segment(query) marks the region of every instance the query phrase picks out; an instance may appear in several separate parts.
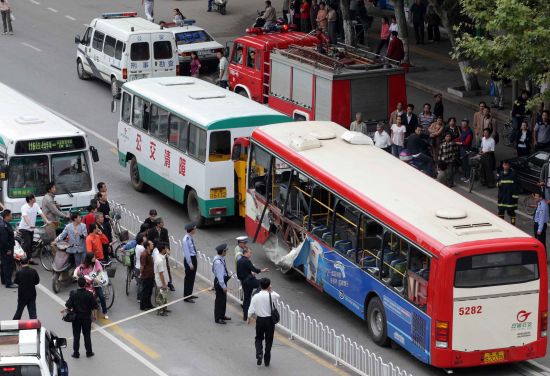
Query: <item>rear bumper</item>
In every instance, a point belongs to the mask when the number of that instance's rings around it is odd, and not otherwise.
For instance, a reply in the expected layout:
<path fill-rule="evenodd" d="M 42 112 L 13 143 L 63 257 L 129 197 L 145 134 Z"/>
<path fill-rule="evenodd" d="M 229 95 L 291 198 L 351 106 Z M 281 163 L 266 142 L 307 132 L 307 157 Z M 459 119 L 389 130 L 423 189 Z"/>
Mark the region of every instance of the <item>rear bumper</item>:
<path fill-rule="evenodd" d="M 433 350 L 431 357 L 433 366 L 441 368 L 460 368 L 480 366 L 518 362 L 542 357 L 546 356 L 547 339 L 544 338 L 532 343 L 519 347 L 495 349 L 481 351 L 465 352 L 437 349 Z M 484 362 L 484 354 L 491 352 L 498 352 L 503 351 L 505 355 L 504 360 L 488 363 Z"/>

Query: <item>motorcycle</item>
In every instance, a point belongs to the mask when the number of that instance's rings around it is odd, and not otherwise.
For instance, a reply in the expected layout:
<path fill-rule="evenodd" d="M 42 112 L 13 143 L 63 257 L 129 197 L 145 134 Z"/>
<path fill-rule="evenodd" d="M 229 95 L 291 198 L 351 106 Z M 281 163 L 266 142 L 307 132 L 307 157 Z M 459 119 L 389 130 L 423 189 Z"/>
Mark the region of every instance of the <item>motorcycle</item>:
<path fill-rule="evenodd" d="M 226 8 L 228 0 L 213 0 L 212 6 L 212 10 L 216 11 L 223 15 L 227 14 L 226 13 Z"/>
<path fill-rule="evenodd" d="M 254 28 L 263 28 L 263 27 L 265 24 L 266 20 L 262 18 L 264 11 L 257 11 L 258 16 L 257 17 L 255 20 L 255 21 L 252 26 Z"/>
<path fill-rule="evenodd" d="M 52 270 L 53 274 L 52 281 L 52 289 L 56 294 L 60 292 L 62 285 L 72 283 L 73 281 L 73 274 L 76 267 L 74 255 L 66 252 L 68 248 L 72 247 L 68 243 L 64 242 L 59 242 L 55 245 L 57 249 L 54 257 L 52 265 Z"/>

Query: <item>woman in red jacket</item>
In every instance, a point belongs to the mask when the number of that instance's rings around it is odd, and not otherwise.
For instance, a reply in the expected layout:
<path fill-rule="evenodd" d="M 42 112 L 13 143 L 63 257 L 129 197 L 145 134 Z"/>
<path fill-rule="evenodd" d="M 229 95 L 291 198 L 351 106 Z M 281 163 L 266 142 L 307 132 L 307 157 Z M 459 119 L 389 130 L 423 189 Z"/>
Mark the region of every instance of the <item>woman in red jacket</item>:
<path fill-rule="evenodd" d="M 311 31 L 310 12 L 310 5 L 308 1 L 309 0 L 304 0 L 301 5 L 300 9 L 301 27 L 301 31 L 305 33 L 309 33 Z"/>

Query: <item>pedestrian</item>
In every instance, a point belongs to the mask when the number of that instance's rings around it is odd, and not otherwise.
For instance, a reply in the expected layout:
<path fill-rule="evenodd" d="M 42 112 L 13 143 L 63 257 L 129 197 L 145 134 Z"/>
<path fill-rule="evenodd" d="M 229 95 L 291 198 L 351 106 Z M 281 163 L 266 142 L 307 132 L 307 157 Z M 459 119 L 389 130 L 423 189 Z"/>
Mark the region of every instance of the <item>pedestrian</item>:
<path fill-rule="evenodd" d="M 443 141 L 440 146 L 438 156 L 438 161 L 446 163 L 447 167 L 446 175 L 448 179 L 446 185 L 451 188 L 454 187 L 454 178 L 455 168 L 459 162 L 459 146 L 453 141 L 451 133 L 446 133 Z"/>
<path fill-rule="evenodd" d="M 185 302 L 194 303 L 194 299 L 199 298 L 193 294 L 193 291 L 197 269 L 197 249 L 193 237 L 196 233 L 196 223 L 188 223 L 185 227 L 187 234 L 183 237 L 182 244 L 183 242 L 184 263 L 185 273 L 183 297 Z"/>
<path fill-rule="evenodd" d="M 109 240 L 105 234 L 105 228 L 104 217 L 103 213 L 97 211 L 95 214 L 95 225 L 99 231 L 100 234 L 102 234 L 101 239 L 102 253 L 99 259 L 107 261 L 106 255 L 108 254 L 109 250 Z M 88 231 L 88 236 L 93 233 L 93 229 L 90 225 L 90 231 Z M 90 248 L 87 243 L 87 252 L 90 252 Z M 97 245 L 100 243 L 96 243 L 93 245 Z M 94 250 L 95 252 L 95 247 Z"/>
<path fill-rule="evenodd" d="M 292 24 L 296 27 L 296 31 L 302 31 L 300 30 L 301 22 L 300 12 L 301 2 L 303 0 L 291 0 L 291 8 L 293 12 L 292 19 Z"/>
<path fill-rule="evenodd" d="M 263 27 L 267 29 L 276 23 L 276 11 L 274 7 L 272 5 L 270 0 L 265 1 L 265 7 L 263 15 L 261 16 L 265 21 L 264 25 Z"/>
<path fill-rule="evenodd" d="M 432 157 L 434 158 L 434 161 L 437 161 L 439 152 L 439 148 L 441 143 L 443 132 L 445 125 L 443 121 L 443 117 L 439 116 L 441 117 L 437 117 L 437 120 L 428 127 L 428 132 L 430 139 Z"/>
<path fill-rule="evenodd" d="M 51 244 L 67 239 L 69 246 L 66 250 L 66 253 L 74 255 L 75 263 L 77 266 L 83 263 L 85 258 L 86 252 L 85 244 L 87 235 L 88 235 L 86 227 L 82 222 L 82 218 L 79 213 L 73 212 L 70 216 L 71 223 L 67 224 L 64 229 Z"/>
<path fill-rule="evenodd" d="M 333 4 L 329 4 L 328 7 L 327 19 L 328 23 L 328 30 L 329 40 L 331 45 L 336 45 L 338 41 L 337 40 L 338 20 L 338 16 Z"/>
<path fill-rule="evenodd" d="M 257 274 L 270 270 L 267 268 L 260 269 L 254 266 L 250 259 L 252 255 L 251 249 L 247 248 L 243 250 L 242 256 L 237 263 L 237 276 L 241 284 L 243 291 L 243 320 L 247 322 L 248 314 L 248 309 L 250 305 L 253 290 L 259 288 L 259 281 L 256 277 Z"/>
<path fill-rule="evenodd" d="M 239 260 L 242 256 L 243 252 L 248 248 L 247 244 L 249 239 L 248 236 L 240 236 L 236 238 L 237 244 L 234 250 L 235 252 L 235 268 L 237 268 L 237 264 Z"/>
<path fill-rule="evenodd" d="M 162 217 L 156 217 L 154 221 L 154 227 L 148 230 L 146 235 L 147 239 L 153 242 L 157 248 L 160 243 L 164 244 L 167 247 L 166 258 L 167 274 L 169 278 L 168 287 L 171 291 L 175 291 L 175 288 L 172 282 L 169 259 L 170 253 L 169 245 L 170 243 L 168 231 L 164 226 L 164 222 Z"/>
<path fill-rule="evenodd" d="M 399 31 L 399 27 L 396 18 L 396 16 L 394 15 L 391 16 L 391 21 L 389 29 L 390 33 L 395 31 L 396 32 L 398 33 Z"/>
<path fill-rule="evenodd" d="M 547 161 L 542 165 L 540 174 L 539 179 L 539 184 L 544 190 L 544 197 L 548 202 L 550 199 L 550 161 Z"/>
<path fill-rule="evenodd" d="M 530 112 L 527 108 L 527 104 L 529 97 L 529 93 L 527 90 L 523 90 L 518 98 L 513 102 L 512 111 L 511 116 L 512 114 L 512 132 L 510 138 L 510 143 L 513 143 L 516 139 L 519 128 L 521 123 Z"/>
<path fill-rule="evenodd" d="M 484 135 L 481 142 L 481 146 L 480 155 L 481 153 L 480 163 L 481 167 L 480 172 L 480 179 L 481 183 L 489 188 L 495 188 L 495 182 L 494 171 L 496 162 L 495 159 L 495 140 L 492 138 L 489 127 L 484 130 Z"/>
<path fill-rule="evenodd" d="M 533 217 L 534 223 L 534 237 L 541 242 L 546 250 L 546 237 L 547 223 L 549 220 L 549 212 L 548 203 L 543 198 L 541 192 L 534 192 L 533 195 L 537 204 L 536 210 Z M 548 260 L 548 254 L 547 257 Z"/>
<path fill-rule="evenodd" d="M 194 52 L 191 52 L 190 75 L 194 77 L 198 78 L 200 74 L 200 70 L 202 66 L 201 62 L 196 51 L 192 51 Z"/>
<path fill-rule="evenodd" d="M 140 308 L 143 312 L 152 308 L 151 297 L 155 281 L 154 265 L 154 261 L 152 254 L 154 246 L 152 242 L 144 239 L 143 244 L 143 250 L 140 255 L 140 277 L 141 285 L 140 304 Z"/>
<path fill-rule="evenodd" d="M 395 124 L 396 122 L 396 117 L 398 116 L 402 116 L 406 113 L 405 112 L 403 109 L 403 103 L 399 101 L 399 102 L 396 103 L 396 109 L 391 112 L 390 115 L 389 119 L 388 124 Z M 402 121 L 403 123 L 403 118 Z"/>
<path fill-rule="evenodd" d="M 173 14 L 174 16 L 173 21 L 176 25 L 177 26 L 184 26 L 184 21 L 186 18 L 181 12 L 178 7 L 173 9 Z"/>
<path fill-rule="evenodd" d="M 284 22 L 286 24 L 287 24 L 291 23 L 289 15 L 290 9 L 290 0 L 283 0 L 282 11 Z"/>
<path fill-rule="evenodd" d="M 450 133 L 451 135 L 451 139 L 456 142 L 460 140 L 459 139 L 461 132 L 460 128 L 456 125 L 456 118 L 451 116 L 448 120 L 444 130 L 444 134 Z"/>
<path fill-rule="evenodd" d="M 153 258 L 154 262 L 153 268 L 154 268 L 155 281 L 157 288 L 157 293 L 155 298 L 156 306 L 162 306 L 167 303 L 168 285 L 168 278 L 166 266 L 166 258 L 167 248 L 165 244 L 161 243 L 156 248 L 158 251 Z M 165 307 L 158 310 L 157 313 L 159 315 L 164 316 L 171 311 Z"/>
<path fill-rule="evenodd" d="M 390 39 L 387 50 L 386 57 L 399 63 L 404 59 L 404 47 L 403 42 L 399 39 L 397 31 L 391 31 Z"/>
<path fill-rule="evenodd" d="M 225 56 L 223 51 L 218 51 L 216 54 L 219 61 L 218 70 L 218 85 L 224 89 L 228 88 L 228 62 Z"/>
<path fill-rule="evenodd" d="M 149 22 L 154 22 L 154 1 L 152 0 L 142 0 L 142 4 L 144 7 L 144 11 L 146 18 Z"/>
<path fill-rule="evenodd" d="M 416 44 L 424 44 L 424 26 L 426 10 L 426 6 L 423 4 L 422 0 L 415 0 L 410 9 L 412 16 L 413 20 L 413 24 L 416 38 Z"/>
<path fill-rule="evenodd" d="M 2 17 L 3 27 L 3 34 L 5 35 L 9 32 L 10 35 L 13 35 L 12 21 L 11 16 L 12 18 L 11 11 L 11 6 L 8 0 L 0 0 L 0 12 Z"/>
<path fill-rule="evenodd" d="M 28 313 L 30 319 L 37 319 L 36 298 L 36 286 L 41 282 L 37 271 L 29 266 L 29 259 L 22 259 L 21 262 L 22 268 L 16 272 L 14 281 L 18 286 L 18 302 L 16 311 L 12 320 L 20 320 L 22 316 L 24 308 L 27 307 Z"/>
<path fill-rule="evenodd" d="M 107 193 L 105 189 L 105 191 L 101 191 L 97 194 L 98 202 L 98 212 L 103 213 L 104 220 L 103 227 L 103 231 L 109 240 L 109 242 L 113 242 L 112 235 L 112 231 L 110 213 L 111 212 L 110 205 L 108 201 Z M 105 183 L 99 183 L 104 185 L 106 187 Z"/>
<path fill-rule="evenodd" d="M 389 135 L 384 129 L 384 125 L 381 121 L 377 125 L 377 129 L 375 133 L 374 134 L 374 145 L 389 153 L 391 153 L 391 139 Z"/>
<path fill-rule="evenodd" d="M 531 151 L 532 137 L 528 122 L 524 120 L 522 121 L 519 134 L 517 138 L 516 149 L 518 157 L 531 155 Z"/>
<path fill-rule="evenodd" d="M 275 325 L 273 318 L 273 300 L 279 299 L 280 295 L 272 291 L 271 282 L 269 278 L 261 278 L 260 283 L 261 291 L 253 296 L 251 302 L 248 312 L 248 324 L 252 322 L 252 317 L 256 316 L 256 329 L 255 344 L 257 365 L 261 365 L 263 360 L 266 367 L 269 367 L 271 358 L 271 350 L 273 341 Z M 265 350 L 262 346 L 265 339 Z"/>
<path fill-rule="evenodd" d="M 316 24 L 318 29 L 320 29 L 323 33 L 327 33 L 328 31 L 328 13 L 325 2 L 321 1 L 319 4 L 319 9 L 317 13 L 316 20 Z"/>
<path fill-rule="evenodd" d="M 108 310 L 101 283 L 105 283 L 101 278 L 104 272 L 103 266 L 93 253 L 87 253 L 84 262 L 80 265 L 76 267 L 73 276 L 75 278 L 84 277 L 86 282 L 86 289 L 99 298 L 104 319 L 108 319 Z"/>
<path fill-rule="evenodd" d="M 419 124 L 422 125 L 423 129 L 423 133 L 428 135 L 429 134 L 428 129 L 430 125 L 436 121 L 436 117 L 434 115 L 431 111 L 431 104 L 427 103 L 425 103 L 423 107 L 423 112 L 418 116 Z"/>
<path fill-rule="evenodd" d="M 426 13 L 425 20 L 427 24 L 428 38 L 428 42 L 434 42 L 438 43 L 440 40 L 440 32 L 439 28 L 440 24 L 440 19 L 435 11 L 434 6 L 430 4 L 427 8 Z"/>
<path fill-rule="evenodd" d="M 69 298 L 65 305 L 67 309 L 76 313 L 75 319 L 72 323 L 73 335 L 73 349 L 72 358 L 80 358 L 79 348 L 80 350 L 80 334 L 82 333 L 84 340 L 84 344 L 86 351 L 86 356 L 91 357 L 95 355 L 92 348 L 91 335 L 91 324 L 97 320 L 97 311 L 98 307 L 97 302 L 93 294 L 86 290 L 86 282 L 85 278 L 81 276 L 77 281 L 79 289 L 71 291 Z"/>
<path fill-rule="evenodd" d="M 54 182 L 49 182 L 46 186 L 46 193 L 42 201 L 42 211 L 51 223 L 45 230 L 47 238 L 45 241 L 50 243 L 56 236 L 56 229 L 59 225 L 60 218 L 69 219 L 69 214 L 65 214 L 59 209 L 58 205 L 55 200 L 56 186 Z"/>
<path fill-rule="evenodd" d="M 212 271 L 215 277 L 214 282 L 214 286 L 216 295 L 214 313 L 215 322 L 219 324 L 226 324 L 227 321 L 232 319 L 226 315 L 227 285 L 226 285 L 230 278 L 228 271 L 227 271 L 225 258 L 227 251 L 227 244 L 223 243 L 216 247 L 217 256 L 214 257 L 212 267 Z"/>
<path fill-rule="evenodd" d="M 397 115 L 396 119 L 396 123 L 391 125 L 391 133 L 392 153 L 395 157 L 399 157 L 400 152 L 404 149 L 405 135 L 406 131 L 406 127 L 402 123 L 402 117 Z"/>
<path fill-rule="evenodd" d="M 318 4 L 317 0 L 311 0 L 310 17 L 310 21 L 311 29 L 316 31 L 318 27 L 317 22 L 317 17 L 320 7 Z"/>
<path fill-rule="evenodd" d="M 104 245 L 109 243 L 107 237 L 102 233 L 101 228 L 96 222 L 90 226 L 90 232 L 87 236 L 85 242 L 86 252 L 94 254 L 98 260 L 104 260 Z"/>
<path fill-rule="evenodd" d="M 506 212 L 510 216 L 511 224 L 515 226 L 516 224 L 516 218 L 515 211 L 517 208 L 519 189 L 518 183 L 515 172 L 510 167 L 510 163 L 507 159 L 502 162 L 502 170 L 497 173 L 498 200 L 497 204 L 498 208 L 498 216 L 504 220 Z"/>
<path fill-rule="evenodd" d="M 481 139 L 483 135 L 483 111 L 487 106 L 486 102 L 480 100 L 479 105 L 479 110 L 474 113 L 473 118 L 472 129 L 474 138 L 473 143 L 474 146 L 477 147 L 480 145 Z"/>
<path fill-rule="evenodd" d="M 380 37 L 376 52 L 377 55 L 380 55 L 381 51 L 383 47 L 388 45 L 389 42 L 390 32 L 389 28 L 390 26 L 388 18 L 384 16 L 383 15 L 382 20 L 380 32 Z"/>
<path fill-rule="evenodd" d="M 416 128 L 419 123 L 418 122 L 418 117 L 415 113 L 414 115 L 414 109 L 416 107 L 412 104 L 408 104 L 407 107 L 405 116 L 401 119 L 406 128 L 406 137 L 408 137 L 412 134 L 414 134 Z"/>
<path fill-rule="evenodd" d="M 541 150 L 546 149 L 550 147 L 550 111 L 544 109 L 542 113 L 541 122 L 536 122 L 534 129 L 534 144 L 535 150 Z"/>
<path fill-rule="evenodd" d="M 495 143 L 498 143 L 499 139 L 498 129 L 497 124 L 496 118 L 492 117 L 491 112 L 491 108 L 487 106 L 483 109 L 483 113 L 482 124 L 483 129 L 489 129 L 491 137 L 495 140 Z"/>
<path fill-rule="evenodd" d="M 444 106 L 442 100 L 442 94 L 440 93 L 438 93 L 434 95 L 434 101 L 435 99 L 433 114 L 437 117 L 441 116 L 443 119 L 444 115 Z"/>
<path fill-rule="evenodd" d="M 462 163 L 463 176 L 461 179 L 463 182 L 468 183 L 470 178 L 470 172 L 469 155 L 471 151 L 472 144 L 473 138 L 473 132 L 469 125 L 469 119 L 463 119 L 461 123 L 461 132 L 459 140 L 457 143 L 460 147 L 460 156 Z"/>
<path fill-rule="evenodd" d="M 0 251 L 1 271 L 0 269 L 1 283 L 8 288 L 18 288 L 12 281 L 13 271 L 15 267 L 14 255 L 13 255 L 15 243 L 13 226 L 9 223 L 12 219 L 12 212 L 8 209 L 4 209 L 2 213 L 2 217 L 0 220 Z"/>
<path fill-rule="evenodd" d="M 365 122 L 363 121 L 363 117 L 361 112 L 357 112 L 355 115 L 355 119 L 350 125 L 350 131 L 355 132 L 359 132 L 365 134 L 367 133 L 367 126 Z"/>
<path fill-rule="evenodd" d="M 142 224 L 141 224 L 139 232 L 141 233 L 145 233 L 150 229 L 154 227 L 155 227 L 154 221 L 158 214 L 156 209 L 150 209 L 148 218 L 146 218 Z"/>
<path fill-rule="evenodd" d="M 492 98 L 493 106 L 501 110 L 504 108 L 504 99 L 503 84 L 503 80 L 501 76 L 495 71 L 491 71 L 491 86 L 490 93 Z"/>
<path fill-rule="evenodd" d="M 82 223 L 86 225 L 87 232 L 89 233 L 90 231 L 90 225 L 95 222 L 95 213 L 96 213 L 99 206 L 98 200 L 94 198 L 90 200 L 90 204 L 88 207 L 88 214 L 85 215 L 82 220 Z"/>
<path fill-rule="evenodd" d="M 47 225 L 51 224 L 36 202 L 36 198 L 34 194 L 30 193 L 25 197 L 26 202 L 21 209 L 21 220 L 19 224 L 19 229 L 22 239 L 22 247 L 25 251 L 28 262 L 31 265 L 39 265 L 34 261 L 32 259 L 32 254 L 34 231 L 37 215 L 41 216 L 45 224 Z"/>
<path fill-rule="evenodd" d="M 136 277 L 137 287 L 137 301 L 140 302 L 141 300 L 142 286 L 142 282 L 140 273 L 141 269 L 141 255 L 145 249 L 143 244 L 147 240 L 145 234 L 139 233 L 136 237 L 135 241 L 134 252 L 134 273 Z M 126 250 L 127 245 L 124 249 Z"/>
<path fill-rule="evenodd" d="M 302 0 L 300 7 L 300 25 L 301 23 L 300 31 L 305 33 L 309 33 L 311 30 L 310 15 L 311 7 L 309 1 L 310 0 Z"/>

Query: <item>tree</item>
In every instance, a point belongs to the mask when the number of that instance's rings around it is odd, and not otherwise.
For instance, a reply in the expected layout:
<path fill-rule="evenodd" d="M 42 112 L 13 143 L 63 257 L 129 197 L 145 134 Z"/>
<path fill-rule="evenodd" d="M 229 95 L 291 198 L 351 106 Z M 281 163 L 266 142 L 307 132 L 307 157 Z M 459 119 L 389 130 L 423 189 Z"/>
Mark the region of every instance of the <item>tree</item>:
<path fill-rule="evenodd" d="M 547 24 L 550 17 L 550 0 L 460 0 L 464 12 L 473 22 L 476 27 L 484 31 L 478 35 L 464 34 L 456 40 L 453 56 L 470 60 L 474 62 L 472 71 L 489 73 L 495 72 L 504 77 L 515 80 L 530 79 L 540 85 L 547 83 L 549 79 L 550 55 L 550 29 Z M 542 96 L 546 100 L 550 99 L 550 94 L 547 90 Z"/>
<path fill-rule="evenodd" d="M 430 0 L 430 3 L 433 7 L 435 12 L 440 18 L 443 26 L 446 30 L 453 49 L 456 49 L 457 41 L 461 40 L 462 36 L 467 35 L 469 31 L 466 27 L 468 20 L 463 14 L 458 0 Z M 466 91 L 478 90 L 480 88 L 475 71 L 471 69 L 470 61 L 464 56 L 460 54 L 453 56 L 458 62 L 464 85 Z M 491 0 L 470 0 L 473 1 L 493 1 Z M 516 1 L 514 0 L 494 0 L 497 1 Z"/>
<path fill-rule="evenodd" d="M 405 15 L 404 0 L 394 0 L 394 6 L 396 19 L 398 24 L 399 32 L 399 36 L 403 43 L 404 51 L 404 57 L 403 62 L 410 63 L 409 52 L 408 27 Z"/>

